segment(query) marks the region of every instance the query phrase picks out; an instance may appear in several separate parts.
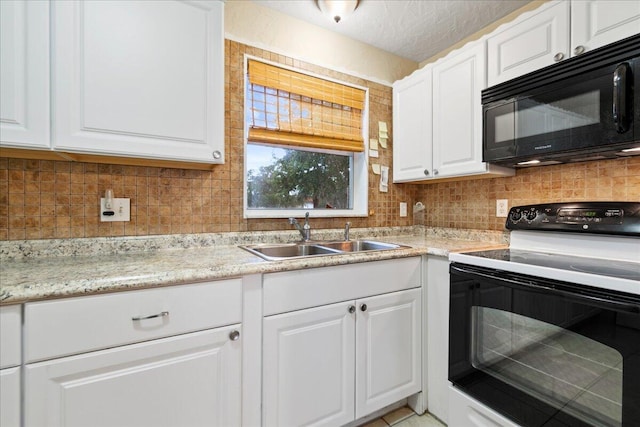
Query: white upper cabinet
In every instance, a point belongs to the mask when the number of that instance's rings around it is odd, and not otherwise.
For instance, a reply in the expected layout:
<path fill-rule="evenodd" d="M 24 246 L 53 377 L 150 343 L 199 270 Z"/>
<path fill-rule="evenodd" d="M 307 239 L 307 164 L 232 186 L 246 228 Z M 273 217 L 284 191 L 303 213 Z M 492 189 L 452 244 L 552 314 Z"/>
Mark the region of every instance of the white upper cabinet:
<path fill-rule="evenodd" d="M 393 157 L 393 182 L 401 182 L 424 179 L 430 177 L 432 164 L 432 74 L 431 67 L 426 67 L 418 70 L 409 76 L 393 84 L 393 116 L 394 134 Z"/>
<path fill-rule="evenodd" d="M 589 1 L 579 0 L 571 0 L 571 30 L 572 54 L 577 55 L 634 35 L 640 33 L 640 1 L 632 0 L 613 1 L 609 0 L 593 0 Z"/>
<path fill-rule="evenodd" d="M 432 181 L 467 176 L 506 176 L 515 174 L 513 170 L 488 164 L 482 161 L 482 115 L 481 92 L 486 86 L 486 49 L 483 41 L 466 46 L 453 52 L 432 65 L 428 65 L 393 85 L 393 123 L 394 135 L 393 158 L 393 182 Z"/>
<path fill-rule="evenodd" d="M 21 1 L 1 0 L 0 5 L 0 94 L 0 145 L 19 148 L 50 149 L 49 72 L 49 1 Z"/>
<path fill-rule="evenodd" d="M 54 37 L 53 50 L 53 98 L 54 102 L 53 141 L 56 150 L 62 151 L 130 157 L 210 163 L 222 163 L 224 159 L 224 64 L 223 3 L 217 0 L 199 1 L 134 1 L 118 2 L 76 1 L 54 2 L 53 7 Z"/>
<path fill-rule="evenodd" d="M 570 1 L 556 1 L 545 4 L 538 9 L 524 14 L 513 22 L 501 27 L 487 38 L 488 54 L 488 86 L 492 86 L 567 59 L 631 36 L 640 33 L 640 2 L 624 0 L 574 0 Z"/>
<path fill-rule="evenodd" d="M 433 70 L 433 176 L 437 178 L 471 174 L 486 171 L 486 165 L 482 161 L 482 113 L 481 92 L 486 86 L 485 58 L 486 57 L 485 43 L 475 43 L 458 51 L 453 55 L 434 65 Z"/>
<path fill-rule="evenodd" d="M 542 8 L 534 14 L 512 26 L 487 38 L 488 56 L 488 86 L 492 86 L 503 82 L 570 57 L 569 33 L 570 23 L 570 3 L 566 1 L 561 1 Z"/>

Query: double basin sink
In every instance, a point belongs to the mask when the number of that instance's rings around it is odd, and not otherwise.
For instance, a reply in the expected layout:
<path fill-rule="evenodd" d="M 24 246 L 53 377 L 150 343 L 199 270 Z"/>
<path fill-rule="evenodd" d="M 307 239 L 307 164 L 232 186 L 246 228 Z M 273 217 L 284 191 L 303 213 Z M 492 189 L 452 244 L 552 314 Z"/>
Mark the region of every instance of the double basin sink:
<path fill-rule="evenodd" d="M 240 247 L 268 261 L 276 261 L 290 259 L 296 259 L 317 256 L 322 256 L 371 251 L 376 251 L 397 249 L 405 247 L 401 245 L 376 241 L 366 240 L 350 240 L 348 241 L 306 242 L 274 244 L 267 244 L 245 245 Z"/>

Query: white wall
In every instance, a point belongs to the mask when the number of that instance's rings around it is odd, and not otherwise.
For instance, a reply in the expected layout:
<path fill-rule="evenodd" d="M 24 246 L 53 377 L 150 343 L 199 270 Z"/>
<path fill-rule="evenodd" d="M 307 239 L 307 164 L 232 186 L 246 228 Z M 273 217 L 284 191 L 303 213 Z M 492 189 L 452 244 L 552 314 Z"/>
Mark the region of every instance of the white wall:
<path fill-rule="evenodd" d="M 386 52 L 374 47 L 305 22 L 250 1 L 226 1 L 225 6 L 225 37 L 229 39 L 345 73 L 390 86 L 393 82 L 406 76 L 418 68 L 418 63 Z"/>

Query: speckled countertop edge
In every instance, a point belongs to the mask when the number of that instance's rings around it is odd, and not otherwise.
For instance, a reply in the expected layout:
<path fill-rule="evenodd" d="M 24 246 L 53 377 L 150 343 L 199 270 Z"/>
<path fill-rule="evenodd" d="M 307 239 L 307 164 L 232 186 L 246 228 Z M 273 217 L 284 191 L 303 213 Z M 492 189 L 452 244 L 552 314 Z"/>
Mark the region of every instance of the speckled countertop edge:
<path fill-rule="evenodd" d="M 469 251 L 507 246 L 508 233 L 482 231 L 416 227 L 373 228 L 352 230 L 351 239 L 373 239 L 407 246 L 400 249 L 315 257 L 275 262 L 268 262 L 238 247 L 243 244 L 289 242 L 297 240 L 298 234 L 286 232 L 261 232 L 177 235 L 122 238 L 68 239 L 0 242 L 0 304 L 4 305 L 41 300 L 208 281 L 248 275 L 425 255 L 447 256 L 451 252 Z M 318 230 L 312 237 L 318 240 L 337 240 L 342 238 L 342 230 Z"/>

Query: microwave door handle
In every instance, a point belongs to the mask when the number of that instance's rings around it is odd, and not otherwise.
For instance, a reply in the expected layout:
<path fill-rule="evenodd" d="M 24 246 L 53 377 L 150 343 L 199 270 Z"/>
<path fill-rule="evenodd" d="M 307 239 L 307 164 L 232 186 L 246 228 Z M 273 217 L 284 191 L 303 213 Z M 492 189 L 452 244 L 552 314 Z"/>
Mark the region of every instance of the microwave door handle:
<path fill-rule="evenodd" d="M 626 62 L 618 65 L 615 70 L 613 76 L 613 119 L 617 133 L 624 133 L 629 130 L 629 118 L 627 112 L 626 98 L 627 88 L 627 79 L 629 66 Z"/>
<path fill-rule="evenodd" d="M 579 293 L 547 286 L 529 281 L 525 281 L 519 280 L 511 275 L 505 276 L 486 271 L 469 270 L 463 267 L 455 266 L 451 266 L 452 270 L 468 276 L 478 276 L 501 282 L 506 282 L 505 286 L 514 285 L 518 287 L 538 292 L 565 297 L 576 302 L 606 309 L 631 313 L 640 314 L 640 306 L 635 304 L 603 298 L 598 296 L 581 292 Z"/>

